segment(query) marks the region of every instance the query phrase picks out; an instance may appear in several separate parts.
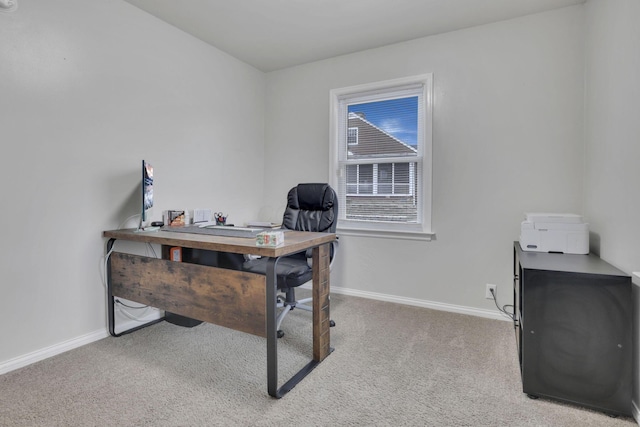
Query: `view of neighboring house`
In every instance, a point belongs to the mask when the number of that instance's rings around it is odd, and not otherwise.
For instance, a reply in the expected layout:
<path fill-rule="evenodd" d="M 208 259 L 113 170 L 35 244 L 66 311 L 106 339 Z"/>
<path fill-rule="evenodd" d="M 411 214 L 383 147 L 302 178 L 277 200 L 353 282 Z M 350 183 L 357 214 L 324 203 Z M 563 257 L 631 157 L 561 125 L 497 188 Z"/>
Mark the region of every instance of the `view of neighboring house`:
<path fill-rule="evenodd" d="M 346 183 L 347 219 L 400 222 L 416 222 L 418 211 L 416 200 L 418 181 L 417 169 L 419 166 L 417 149 L 401 141 L 368 121 L 363 113 L 348 113 Z"/>

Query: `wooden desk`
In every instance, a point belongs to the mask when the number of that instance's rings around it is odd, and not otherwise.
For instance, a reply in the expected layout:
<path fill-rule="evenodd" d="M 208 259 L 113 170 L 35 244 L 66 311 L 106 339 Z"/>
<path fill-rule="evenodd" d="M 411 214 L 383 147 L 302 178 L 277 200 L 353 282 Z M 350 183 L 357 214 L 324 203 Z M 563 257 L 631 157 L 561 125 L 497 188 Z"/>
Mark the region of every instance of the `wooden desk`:
<path fill-rule="evenodd" d="M 330 346 L 329 318 L 330 314 L 329 300 L 330 282 L 329 257 L 330 245 L 336 238 L 335 234 L 286 231 L 284 244 L 278 247 L 256 247 L 254 238 L 239 238 L 175 232 L 176 231 L 136 232 L 132 229 L 104 231 L 103 236 L 109 239 L 107 243 L 107 253 L 111 252 L 116 240 L 161 244 L 163 248 L 163 259 L 114 252 L 109 256 L 107 265 L 108 309 L 109 331 L 112 336 L 117 336 L 137 330 L 162 320 L 156 320 L 121 333 L 115 334 L 114 305 L 117 296 L 195 319 L 266 337 L 267 341 L 267 383 L 269 395 L 279 398 L 288 392 L 334 350 Z M 312 248 L 313 260 L 313 359 L 303 368 L 278 388 L 277 358 L 276 303 L 277 283 L 276 266 L 280 257 Z M 258 255 L 269 258 L 266 276 L 250 273 L 182 262 L 169 261 L 167 254 L 170 247 L 190 248 L 242 254 Z"/>

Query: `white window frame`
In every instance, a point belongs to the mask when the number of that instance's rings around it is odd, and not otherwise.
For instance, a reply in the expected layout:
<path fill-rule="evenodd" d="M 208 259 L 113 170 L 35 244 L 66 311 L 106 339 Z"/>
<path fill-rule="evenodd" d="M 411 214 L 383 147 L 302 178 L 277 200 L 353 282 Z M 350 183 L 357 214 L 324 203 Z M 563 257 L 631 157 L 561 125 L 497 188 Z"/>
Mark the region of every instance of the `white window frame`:
<path fill-rule="evenodd" d="M 339 216 L 337 229 L 340 234 L 349 235 L 427 240 L 431 240 L 435 235 L 431 228 L 432 202 L 432 147 L 433 73 L 420 75 L 330 90 L 330 183 L 340 194 L 344 195 L 344 200 L 339 200 Z M 340 132 L 340 126 L 342 115 L 347 113 L 341 106 L 343 100 L 353 98 L 362 98 L 368 95 L 375 96 L 389 92 L 418 87 L 421 88 L 423 104 L 417 111 L 422 111 L 417 120 L 422 121 L 418 127 L 423 131 L 419 134 L 418 157 L 422 159 L 422 193 L 418 200 L 418 224 L 364 221 L 350 220 L 346 218 L 344 207 L 346 206 L 346 189 L 339 191 L 341 167 L 344 160 L 345 153 L 341 152 L 340 147 L 348 145 L 345 140 L 346 132 Z"/>

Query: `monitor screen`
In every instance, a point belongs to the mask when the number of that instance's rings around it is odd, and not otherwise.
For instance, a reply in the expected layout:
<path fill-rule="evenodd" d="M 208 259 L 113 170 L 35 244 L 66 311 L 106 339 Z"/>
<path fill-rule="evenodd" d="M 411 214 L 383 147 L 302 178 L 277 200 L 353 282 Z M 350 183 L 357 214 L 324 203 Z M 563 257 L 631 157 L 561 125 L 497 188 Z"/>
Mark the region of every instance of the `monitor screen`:
<path fill-rule="evenodd" d="M 141 221 L 144 226 L 144 222 L 148 220 L 148 211 L 152 208 L 154 203 L 153 194 L 153 166 L 149 163 L 144 160 L 142 162 L 142 206 Z"/>

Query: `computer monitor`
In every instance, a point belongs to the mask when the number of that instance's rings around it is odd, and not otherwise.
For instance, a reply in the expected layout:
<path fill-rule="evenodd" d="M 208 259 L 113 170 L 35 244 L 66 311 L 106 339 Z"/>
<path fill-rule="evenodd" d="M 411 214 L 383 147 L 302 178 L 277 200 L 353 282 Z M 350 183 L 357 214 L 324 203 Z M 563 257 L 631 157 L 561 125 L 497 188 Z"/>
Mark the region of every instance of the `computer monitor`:
<path fill-rule="evenodd" d="M 143 231 L 146 227 L 146 224 L 149 219 L 151 210 L 154 204 L 153 183 L 154 177 L 153 166 L 148 162 L 142 159 L 142 169 L 141 192 L 141 215 L 138 229 Z"/>

